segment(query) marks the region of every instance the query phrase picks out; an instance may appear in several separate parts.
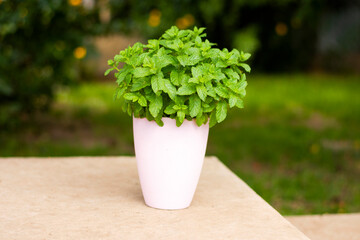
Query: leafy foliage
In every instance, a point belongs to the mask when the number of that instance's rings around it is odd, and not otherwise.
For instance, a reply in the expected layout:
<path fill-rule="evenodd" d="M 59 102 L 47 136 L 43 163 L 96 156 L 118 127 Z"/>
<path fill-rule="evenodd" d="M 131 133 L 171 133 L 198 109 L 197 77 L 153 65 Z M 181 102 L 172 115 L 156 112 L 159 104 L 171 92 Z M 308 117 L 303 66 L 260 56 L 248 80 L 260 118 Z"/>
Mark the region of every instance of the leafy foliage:
<path fill-rule="evenodd" d="M 335 24 L 334 19 L 342 13 L 347 14 L 352 10 L 358 9 L 359 2 L 351 0 L 336 1 L 310 0 L 234 0 L 228 1 L 210 0 L 206 1 L 202 0 L 183 1 L 173 0 L 159 0 L 149 1 L 137 0 L 125 1 L 109 0 L 111 12 L 111 30 L 117 32 L 132 32 L 139 33 L 148 38 L 157 38 L 167 29 L 174 24 L 182 30 L 197 25 L 206 27 L 209 40 L 217 43 L 220 48 L 225 47 L 229 49 L 235 48 L 252 53 L 251 66 L 258 71 L 272 72 L 277 71 L 291 71 L 307 70 L 313 68 L 314 58 L 319 53 L 317 50 L 323 22 L 325 28 L 334 29 L 338 25 L 344 25 L 344 23 Z M 359 21 L 350 20 L 340 35 L 344 38 L 351 39 L 354 43 L 358 43 L 359 35 L 357 30 Z M 280 25 L 283 31 L 279 34 L 276 29 Z M 335 66 L 328 69 L 333 71 Z M 331 20 L 332 24 L 326 24 Z M 348 47 L 352 44 L 344 44 Z M 345 28 L 350 30 L 345 32 Z"/>
<path fill-rule="evenodd" d="M 108 60 L 109 69 L 105 72 L 105 76 L 115 69 L 116 81 L 118 85 L 115 96 L 116 99 L 123 99 L 123 108 L 129 115 L 150 120 L 155 120 L 159 126 L 163 126 L 162 117 L 169 117 L 176 120 L 178 127 L 186 120 L 196 119 L 196 123 L 200 126 L 208 122 L 210 117 L 210 127 L 221 122 L 226 118 L 229 107 L 235 107 L 242 108 L 247 85 L 245 72 L 250 72 L 250 67 L 245 62 L 251 55 L 235 49 L 229 51 L 225 48 L 221 50 L 212 46 L 216 45 L 202 38 L 206 36 L 204 29 L 195 27 L 191 30 L 180 30 L 174 26 L 169 29 L 158 39 L 149 40 L 147 44 L 137 43 L 120 52 L 113 60 Z M 124 63 L 123 67 L 119 69 L 120 63 Z"/>
<path fill-rule="evenodd" d="M 60 85 L 72 83 L 78 76 L 76 69 L 80 59 L 85 57 L 88 46 L 85 40 L 87 36 L 92 36 L 100 33 L 102 28 L 98 15 L 99 9 L 96 5 L 91 8 L 87 8 L 79 1 L 62 1 L 12 0 L 10 1 L 0 1 L 0 125 L 15 126 L 18 119 L 32 116 L 34 111 L 47 110 L 52 101 L 55 87 Z"/>

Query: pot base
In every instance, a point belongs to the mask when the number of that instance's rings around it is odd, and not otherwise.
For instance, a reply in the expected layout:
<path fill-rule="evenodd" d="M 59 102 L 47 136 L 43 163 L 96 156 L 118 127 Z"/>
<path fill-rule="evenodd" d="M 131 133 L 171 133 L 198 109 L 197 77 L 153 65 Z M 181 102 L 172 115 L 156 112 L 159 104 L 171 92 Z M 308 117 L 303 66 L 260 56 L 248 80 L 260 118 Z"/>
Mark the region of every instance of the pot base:
<path fill-rule="evenodd" d="M 149 121 L 146 119 L 133 118 L 134 138 L 136 158 L 141 187 L 146 204 L 151 207 L 159 209 L 183 209 L 189 207 L 195 192 L 201 171 L 205 154 L 209 128 L 209 124 L 198 127 L 194 121 L 189 121 L 185 120 L 181 126 L 177 128 L 175 119 L 163 118 L 164 126 L 160 127 L 153 121 Z"/>
<path fill-rule="evenodd" d="M 156 207 L 158 206 L 153 206 L 145 202 L 145 205 L 148 207 L 159 210 L 169 210 L 167 211 L 183 210 L 189 208 L 191 204 L 186 205 L 188 206 L 182 207 L 178 206 L 174 207 L 167 206 L 169 207 L 164 206 Z"/>

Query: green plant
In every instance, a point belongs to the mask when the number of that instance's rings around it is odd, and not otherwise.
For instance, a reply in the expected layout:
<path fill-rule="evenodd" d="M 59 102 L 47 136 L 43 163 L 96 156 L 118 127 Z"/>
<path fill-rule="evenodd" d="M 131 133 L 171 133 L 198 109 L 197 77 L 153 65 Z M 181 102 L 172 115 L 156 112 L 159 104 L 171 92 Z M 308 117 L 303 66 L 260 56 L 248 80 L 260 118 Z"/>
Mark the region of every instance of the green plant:
<path fill-rule="evenodd" d="M 159 126 L 163 126 L 162 117 L 169 117 L 176 120 L 177 127 L 181 125 L 185 118 L 189 120 L 195 118 L 198 126 L 207 122 L 210 117 L 210 127 L 225 120 L 229 106 L 243 108 L 243 99 L 246 93 L 245 89 L 247 85 L 245 72 L 240 67 L 250 73 L 250 66 L 244 63 L 251 55 L 234 49 L 230 52 L 226 49 L 221 50 L 211 46 L 216 45 L 207 40 L 203 41 L 202 37 L 207 36 L 203 32 L 205 28 L 190 30 L 180 30 L 174 26 L 168 30 L 157 40 L 149 40 L 147 45 L 137 43 L 115 55 L 114 60 L 109 60 L 108 65 L 112 67 L 106 71 L 105 75 L 109 74 L 112 70 L 116 70 L 115 76 L 118 86 L 114 97 L 123 99 L 123 108 L 129 115 L 150 120 L 155 120 Z M 125 63 L 120 70 L 119 63 Z"/>

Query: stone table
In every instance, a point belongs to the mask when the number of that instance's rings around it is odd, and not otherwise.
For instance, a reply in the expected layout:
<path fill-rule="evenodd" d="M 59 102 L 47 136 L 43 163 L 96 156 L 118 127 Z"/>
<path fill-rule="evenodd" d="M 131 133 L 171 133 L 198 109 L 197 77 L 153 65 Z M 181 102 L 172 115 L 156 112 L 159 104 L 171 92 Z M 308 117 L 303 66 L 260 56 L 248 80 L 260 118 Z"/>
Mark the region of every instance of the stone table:
<path fill-rule="evenodd" d="M 236 239 L 253 240 L 257 239 L 266 240 L 287 240 L 308 239 L 305 235 L 292 225 L 227 168 L 216 157 L 209 157 L 205 159 L 203 170 L 195 196 L 191 206 L 183 210 L 159 210 L 148 207 L 144 204 L 137 174 L 135 157 L 70 157 L 68 158 L 0 158 L 0 239 L 8 240 L 47 239 L 147 239 Z"/>
<path fill-rule="evenodd" d="M 330 214 L 314 215 L 292 216 L 287 216 L 286 219 L 288 220 L 302 231 L 313 240 L 360 240 L 360 213 L 348 213 L 346 214 Z"/>

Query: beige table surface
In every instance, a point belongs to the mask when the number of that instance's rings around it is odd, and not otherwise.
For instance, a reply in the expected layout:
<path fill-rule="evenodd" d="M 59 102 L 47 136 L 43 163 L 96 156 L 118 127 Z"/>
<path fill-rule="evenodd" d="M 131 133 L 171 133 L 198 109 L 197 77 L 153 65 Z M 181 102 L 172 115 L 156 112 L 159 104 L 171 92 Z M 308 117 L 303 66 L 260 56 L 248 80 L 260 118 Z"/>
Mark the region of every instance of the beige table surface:
<path fill-rule="evenodd" d="M 0 158 L 0 240 L 7 240 L 18 239 L 24 240 L 31 239 L 82 239 L 86 240 L 97 239 L 239 239 L 283 240 L 309 239 L 286 220 L 251 189 L 228 169 L 215 157 L 206 158 L 197 191 L 192 204 L 188 209 L 171 211 L 154 209 L 146 206 L 143 201 L 136 168 L 136 163 L 134 157 L 78 157 L 74 158 Z"/>
<path fill-rule="evenodd" d="M 313 240 L 360 240 L 360 213 L 348 213 L 346 214 L 331 214 L 315 215 L 293 216 L 288 216 L 285 218 L 297 227 Z"/>

